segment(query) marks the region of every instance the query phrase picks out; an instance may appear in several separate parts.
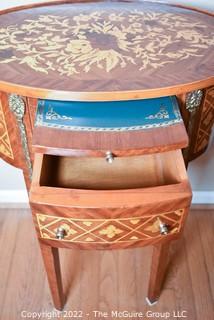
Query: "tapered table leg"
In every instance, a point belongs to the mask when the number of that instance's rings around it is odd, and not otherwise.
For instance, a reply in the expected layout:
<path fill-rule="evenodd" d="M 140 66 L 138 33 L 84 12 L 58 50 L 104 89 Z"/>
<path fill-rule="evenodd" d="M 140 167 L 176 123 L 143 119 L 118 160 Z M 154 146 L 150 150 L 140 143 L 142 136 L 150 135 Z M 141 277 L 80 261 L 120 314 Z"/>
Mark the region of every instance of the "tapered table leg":
<path fill-rule="evenodd" d="M 151 304 L 155 303 L 158 299 L 159 298 L 162 286 L 165 273 L 167 266 L 168 260 L 169 246 L 169 242 L 165 242 L 167 243 L 155 245 L 153 249 L 153 252 L 151 270 L 149 284 L 147 301 L 150 305 Z"/>
<path fill-rule="evenodd" d="M 59 310 L 62 310 L 64 305 L 64 297 L 63 292 L 61 275 L 60 266 L 59 255 L 58 248 L 55 248 L 44 244 L 40 242 L 40 246 L 46 271 L 51 292 L 55 308 Z"/>

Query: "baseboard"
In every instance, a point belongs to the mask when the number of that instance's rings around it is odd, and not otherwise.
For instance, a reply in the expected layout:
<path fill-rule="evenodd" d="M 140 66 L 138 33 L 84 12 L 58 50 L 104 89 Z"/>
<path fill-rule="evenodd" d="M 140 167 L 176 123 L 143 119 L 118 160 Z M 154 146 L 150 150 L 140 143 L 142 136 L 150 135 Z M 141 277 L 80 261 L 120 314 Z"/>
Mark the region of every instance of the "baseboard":
<path fill-rule="evenodd" d="M 28 200 L 28 196 L 26 190 L 0 190 L 0 207 L 22 207 L 24 208 L 29 207 Z M 214 204 L 214 191 L 193 191 L 193 199 L 192 201 L 193 207 L 196 205 L 204 205 L 213 206 Z"/>

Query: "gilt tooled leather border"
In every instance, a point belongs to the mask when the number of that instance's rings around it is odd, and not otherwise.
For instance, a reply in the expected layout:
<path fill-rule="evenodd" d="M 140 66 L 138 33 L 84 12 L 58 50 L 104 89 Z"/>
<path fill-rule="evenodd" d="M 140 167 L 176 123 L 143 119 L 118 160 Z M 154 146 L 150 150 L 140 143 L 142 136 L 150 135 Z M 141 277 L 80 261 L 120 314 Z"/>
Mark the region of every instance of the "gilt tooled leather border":
<path fill-rule="evenodd" d="M 182 120 L 179 109 L 177 101 L 175 96 L 171 96 L 173 97 L 169 97 L 154 99 L 148 99 L 147 101 L 150 105 L 146 106 L 146 100 L 140 100 L 132 101 L 133 104 L 138 104 L 142 103 L 142 114 L 136 114 L 134 121 L 139 123 L 138 125 L 122 126 L 119 127 L 115 126 L 110 127 L 94 126 L 75 126 L 71 124 L 73 120 L 72 115 L 67 112 L 66 114 L 60 113 L 59 106 L 55 107 L 57 102 L 49 100 L 39 100 L 37 112 L 35 125 L 40 126 L 47 127 L 55 129 L 60 129 L 74 131 L 108 131 L 112 132 L 117 131 L 129 131 L 151 129 L 170 126 L 182 122 Z M 159 101 L 159 109 L 155 108 L 155 112 L 154 110 L 147 111 L 146 108 L 150 109 L 152 105 L 153 100 Z M 69 102 L 62 102 L 62 107 L 65 103 L 66 108 L 69 108 Z M 84 119 L 85 122 L 90 121 L 90 113 L 88 116 L 89 118 Z M 102 103 L 107 107 L 107 101 Z M 110 102 L 109 104 L 110 108 L 114 102 Z M 112 124 L 115 120 L 112 114 Z M 91 102 L 92 112 L 96 112 L 92 109 L 96 104 L 93 107 Z M 88 103 L 86 101 L 85 106 L 88 107 Z M 78 102 L 77 102 L 76 108 L 78 108 Z M 122 107 L 123 102 L 120 101 Z M 73 104 L 76 102 L 70 102 Z M 114 108 L 117 108 L 116 104 Z"/>

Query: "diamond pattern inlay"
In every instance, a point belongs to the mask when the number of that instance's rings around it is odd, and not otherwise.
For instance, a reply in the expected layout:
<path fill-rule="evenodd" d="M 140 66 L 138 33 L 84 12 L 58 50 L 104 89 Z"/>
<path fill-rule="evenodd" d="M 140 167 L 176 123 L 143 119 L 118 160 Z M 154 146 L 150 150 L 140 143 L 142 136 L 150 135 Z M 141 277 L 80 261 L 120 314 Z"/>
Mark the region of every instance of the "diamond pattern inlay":
<path fill-rule="evenodd" d="M 2 106 L 0 102 L 0 153 L 9 158 L 14 159 L 13 153 L 10 141 L 9 136 L 5 119 Z"/>
<path fill-rule="evenodd" d="M 209 89 L 208 89 L 206 94 L 204 103 L 202 108 L 203 108 L 198 130 L 198 132 L 196 132 L 196 140 L 194 148 L 194 153 L 200 152 L 202 150 L 208 145 L 209 140 L 212 129 L 214 122 L 214 87 L 213 87 Z"/>
<path fill-rule="evenodd" d="M 184 214 L 184 209 L 180 209 L 175 211 L 162 213 L 155 215 L 145 215 L 138 217 L 108 219 L 104 218 L 96 219 L 83 219 L 59 217 L 37 213 L 36 215 L 41 237 L 42 238 L 56 240 L 56 230 L 60 227 L 64 228 L 65 232 L 65 238 L 59 241 L 66 241 L 76 243 L 85 243 L 89 242 L 94 243 L 102 243 L 104 244 L 125 242 L 130 243 L 137 241 L 157 238 L 161 237 L 159 227 L 159 219 L 169 226 L 169 233 L 178 233 L 181 227 Z"/>

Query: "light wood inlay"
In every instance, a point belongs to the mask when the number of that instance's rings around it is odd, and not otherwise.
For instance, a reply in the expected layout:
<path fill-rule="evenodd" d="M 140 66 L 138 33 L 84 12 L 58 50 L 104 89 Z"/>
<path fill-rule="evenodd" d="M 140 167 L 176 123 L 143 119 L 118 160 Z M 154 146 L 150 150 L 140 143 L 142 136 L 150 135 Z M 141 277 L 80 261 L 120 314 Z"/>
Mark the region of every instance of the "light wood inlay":
<path fill-rule="evenodd" d="M 0 153 L 1 153 L 5 156 L 11 158 L 9 159 L 14 159 L 14 157 L 12 149 L 8 132 L 7 125 L 6 123 L 1 100 L 0 101 Z"/>
<path fill-rule="evenodd" d="M 214 87 L 207 89 L 204 101 L 201 112 L 200 120 L 199 121 L 198 128 L 195 141 L 194 152 L 196 154 L 202 151 L 207 147 L 209 140 L 214 121 Z"/>
<path fill-rule="evenodd" d="M 112 2 L 86 3 L 81 1 L 77 3 L 65 3 L 60 5 L 48 4 L 38 7 L 19 10 L 1 15 L 0 28 L 0 85 L 3 89 L 21 93 L 27 96 L 42 97 L 53 97 L 57 99 L 76 100 L 105 100 L 132 99 L 155 96 L 174 94 L 198 86 L 205 87 L 212 84 L 214 67 L 211 63 L 214 41 L 213 16 L 204 13 L 171 5 L 149 2 Z"/>
<path fill-rule="evenodd" d="M 98 248 L 98 244 L 122 243 L 137 244 L 137 241 L 143 240 L 147 245 L 152 240 L 157 239 L 161 240 L 161 237 L 159 225 L 159 221 L 168 224 L 170 234 L 179 233 L 181 228 L 182 223 L 184 216 L 184 210 L 180 209 L 173 212 L 167 212 L 154 215 L 146 215 L 134 218 L 134 214 L 131 218 L 108 219 L 110 218 L 102 219 L 80 219 L 52 216 L 41 213 L 37 213 L 36 216 L 41 238 L 45 239 L 56 240 L 56 234 L 57 228 L 62 227 L 65 231 L 65 238 L 58 241 L 65 241 L 83 244 L 89 242 L 95 244 L 94 248 Z"/>

